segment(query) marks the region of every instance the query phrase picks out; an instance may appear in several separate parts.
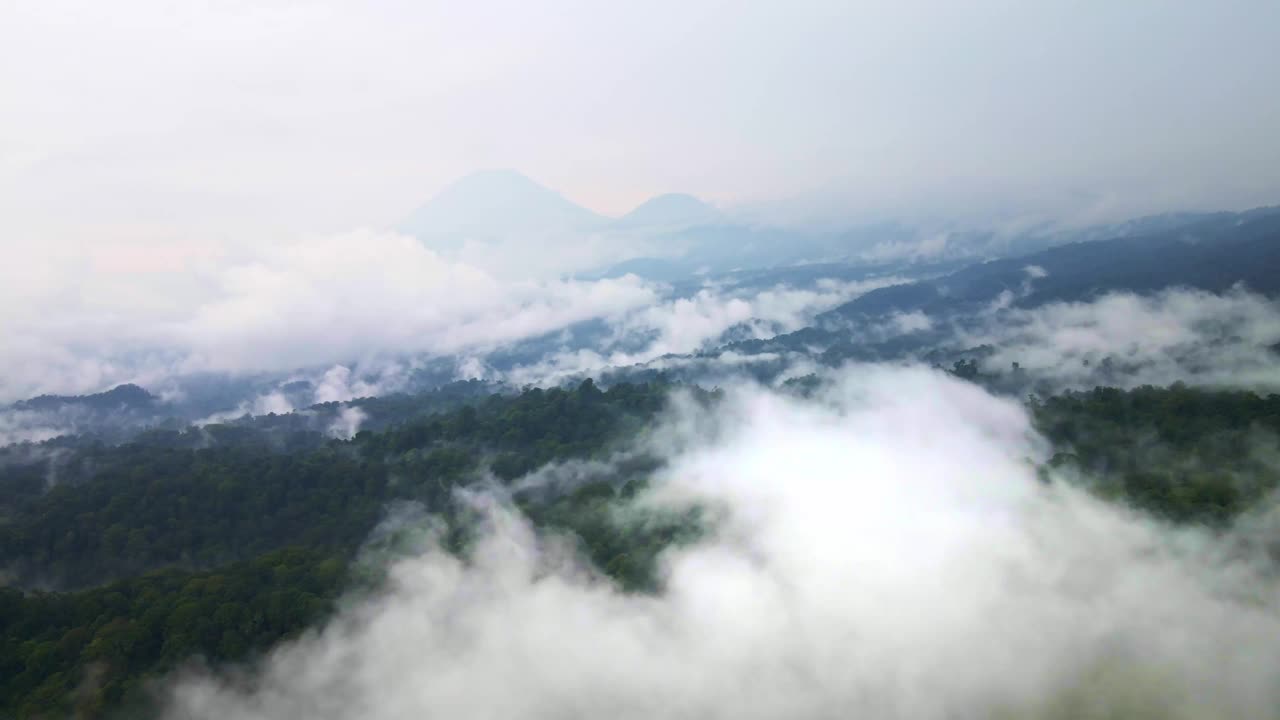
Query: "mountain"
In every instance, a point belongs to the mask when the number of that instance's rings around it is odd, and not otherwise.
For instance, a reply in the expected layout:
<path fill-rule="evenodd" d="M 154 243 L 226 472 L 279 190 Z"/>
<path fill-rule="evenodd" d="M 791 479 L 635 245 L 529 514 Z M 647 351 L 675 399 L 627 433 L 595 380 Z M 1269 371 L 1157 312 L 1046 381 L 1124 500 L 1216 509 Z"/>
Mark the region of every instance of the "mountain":
<path fill-rule="evenodd" d="M 680 193 L 669 193 L 654 197 L 640 205 L 613 223 L 612 227 L 620 229 L 644 228 L 649 229 L 669 229 L 722 223 L 725 219 L 719 210 L 691 195 Z"/>
<path fill-rule="evenodd" d="M 414 236 L 436 249 L 446 250 L 459 248 L 466 240 L 491 241 L 523 236 L 544 237 L 550 234 L 587 231 L 605 227 L 609 219 L 574 203 L 556 192 L 513 170 L 489 170 L 471 174 L 451 184 L 410 215 L 400 226 L 401 231 Z"/>
<path fill-rule="evenodd" d="M 920 310 L 930 314 L 965 309 L 990 303 L 1007 291 L 1014 306 L 1032 307 L 1055 301 L 1084 301 L 1113 290 L 1147 293 L 1178 285 L 1220 293 L 1240 282 L 1253 291 L 1270 296 L 1280 295 L 1280 207 L 1257 209 L 1242 213 L 1218 213 L 1184 226 L 1147 234 L 1063 245 L 1029 255 L 980 263 L 936 279 L 875 290 L 827 313 L 826 317 L 844 317 Z"/>

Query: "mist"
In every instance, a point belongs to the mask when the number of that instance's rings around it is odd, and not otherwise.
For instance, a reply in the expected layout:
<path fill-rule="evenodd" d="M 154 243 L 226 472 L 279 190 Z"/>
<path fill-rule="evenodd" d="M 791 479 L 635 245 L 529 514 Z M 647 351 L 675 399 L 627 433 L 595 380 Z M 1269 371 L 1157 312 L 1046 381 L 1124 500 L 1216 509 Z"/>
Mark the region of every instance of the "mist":
<path fill-rule="evenodd" d="M 1153 294 L 1109 293 L 1091 301 L 1052 303 L 1037 308 L 1001 310 L 989 314 L 977 329 L 958 332 L 960 346 L 992 345 L 995 351 L 983 359 L 984 368 L 1005 372 L 1015 363 L 1049 387 L 1061 389 L 1089 389 L 1098 384 L 1132 388 L 1143 384 L 1165 385 L 1181 381 L 1200 385 L 1270 391 L 1280 388 L 1280 306 L 1274 300 L 1239 288 L 1222 295 L 1182 288 L 1172 288 Z"/>
<path fill-rule="evenodd" d="M 59 281 L 45 288 L 41 313 L 13 313 L 0 319 L 13 341 L 0 346 L 0 363 L 10 370 L 0 378 L 0 404 L 44 393 L 75 394 L 98 392 L 125 381 L 181 396 L 184 376 L 213 373 L 245 377 L 276 375 L 283 382 L 304 377 L 316 386 L 311 402 L 341 401 L 403 389 L 409 372 L 433 359 L 458 357 L 462 377 L 493 376 L 518 382 L 543 381 L 615 365 L 643 363 L 666 354 L 693 352 L 714 344 L 735 327 L 743 337 L 764 337 L 801 328 L 819 312 L 878 287 L 904 281 L 897 275 L 878 275 L 859 280 L 821 279 L 800 285 L 730 286 L 709 278 L 690 291 L 631 275 L 579 280 L 560 273 L 513 280 L 488 267 L 446 257 L 407 235 L 367 231 L 309 238 L 233 254 L 161 273 L 98 265 L 86 268 L 74 258 L 46 258 L 40 268 Z M 592 348 L 547 346 L 546 357 L 527 358 L 513 368 L 485 369 L 485 356 L 592 321 L 607 325 L 607 331 Z M 219 418 L 293 410 L 277 389 L 267 389 L 218 412 Z M 569 258 L 558 258 L 562 271 L 576 268 Z M 55 292 L 64 284 L 77 292 Z M 25 436 L 48 436 L 48 429 Z"/>
<path fill-rule="evenodd" d="M 1274 133 L 1280 107 L 1269 81 L 1279 69 L 1268 40 L 1279 19 L 1274 3 L 1250 0 L 1205 5 L 1155 2 L 1017 5 L 986 0 L 960 9 L 948 3 L 802 2 L 782 10 L 769 3 L 670 2 L 612 8 L 570 1 L 539 8 L 502 0 L 463 8 L 440 3 L 218 5 L 133 0 L 113 6 L 63 0 L 5 4 L 0 29 L 5 136 L 24 140 L 0 167 L 5 213 L 22 237 L 167 241 L 342 231 L 381 219 L 388 226 L 450 180 L 481 167 L 519 167 L 602 213 L 619 214 L 660 192 L 686 191 L 723 203 L 785 209 L 792 215 L 1008 206 L 1011 201 L 1044 212 L 1122 216 L 1178 207 L 1245 207 L 1273 200 L 1280 189 Z"/>
<path fill-rule="evenodd" d="M 483 516 L 479 542 L 463 559 L 432 546 L 391 563 L 383 590 L 357 597 L 330 624 L 276 650 L 251 675 L 188 675 L 171 687 L 169 718 L 505 717 L 830 717 L 854 714 L 888 718 L 1275 717 L 1280 694 L 1280 610 L 1275 579 L 1251 553 L 1226 554 L 1221 540 L 1199 529 L 1175 530 L 1058 482 L 1037 480 L 1035 464 L 1047 450 L 1020 406 L 939 373 L 919 368 L 849 366 L 817 400 L 806 401 L 751 385 L 734 386 L 719 404 L 681 403 L 637 445 L 666 459 L 653 486 L 620 513 L 696 505 L 714 510 L 701 540 L 667 550 L 661 560 L 661 590 L 654 595 L 624 593 L 584 563 L 568 538 L 539 534 L 498 494 L 472 497 Z"/>
<path fill-rule="evenodd" d="M 170 286 L 182 275 L 84 270 L 71 261 L 49 261 L 49 272 L 77 286 L 77 293 L 52 294 L 61 283 L 49 286 L 42 313 L 11 313 L 4 318 L 6 334 L 17 340 L 0 348 L 0 363 L 10 370 L 0 382 L 0 400 L 11 400 L 44 392 L 75 393 L 96 391 L 127 380 L 147 385 L 195 372 L 247 373 L 330 367 L 334 364 L 395 359 L 410 353 L 435 356 L 493 348 L 593 318 L 606 317 L 653 302 L 659 291 L 634 277 L 588 281 L 548 278 L 504 283 L 479 267 L 445 259 L 408 236 L 369 232 L 304 239 L 188 269 L 195 279 L 178 292 Z"/>
<path fill-rule="evenodd" d="M 764 288 L 723 288 L 709 282 L 690 295 L 673 297 L 613 317 L 607 337 L 593 347 L 560 350 L 538 359 L 535 363 L 522 364 L 498 375 L 513 384 L 553 384 L 572 377 L 583 377 L 603 370 L 636 366 L 661 367 L 660 359 L 708 351 L 730 340 L 763 339 L 798 330 L 810 323 L 817 314 L 875 289 L 905 282 L 904 278 L 889 275 L 857 281 L 819 280 L 810 287 L 792 287 L 782 284 Z M 715 358 L 714 364 L 733 365 L 732 358 Z"/>
<path fill-rule="evenodd" d="M 217 5 L 134 0 L 105 7 L 76 0 L 7 3 L 0 11 L 0 137 L 8 138 L 0 168 L 0 269 L 0 403 L 40 393 L 90 393 L 127 380 L 148 386 L 183 373 L 281 371 L 369 361 L 398 353 L 471 353 L 652 304 L 660 291 L 629 278 L 573 282 L 572 273 L 667 247 L 656 237 L 542 234 L 513 221 L 518 242 L 494 246 L 452 236 L 459 252 L 441 255 L 394 232 L 425 202 L 477 169 L 518 168 L 602 220 L 618 217 L 660 193 L 691 192 L 737 222 L 842 228 L 886 220 L 937 230 L 917 245 L 869 236 L 863 259 L 929 257 L 945 246 L 948 230 L 1109 222 L 1150 212 L 1247 208 L 1280 198 L 1280 102 L 1269 81 L 1280 72 L 1268 41 L 1280 18 L 1273 3 L 1250 0 L 1214 4 L 1053 2 L 1024 7 L 986 0 L 960 10 L 947 3 L 802 2 L 782 11 L 768 3 L 665 3 L 605 8 L 570 0 L 539 8 L 502 0 L 464 8 L 439 3 L 360 6 L 334 2 Z M 672 352 L 688 352 L 697 342 L 668 342 Z"/>

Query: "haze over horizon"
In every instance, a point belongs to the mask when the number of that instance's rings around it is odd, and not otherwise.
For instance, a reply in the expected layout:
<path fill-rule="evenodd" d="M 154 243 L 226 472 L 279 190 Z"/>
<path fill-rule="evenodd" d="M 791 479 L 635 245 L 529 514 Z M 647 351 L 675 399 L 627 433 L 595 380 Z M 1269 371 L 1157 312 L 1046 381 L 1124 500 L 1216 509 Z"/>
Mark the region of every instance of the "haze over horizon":
<path fill-rule="evenodd" d="M 1240 209 L 1280 202 L 1280 99 L 1271 86 L 1280 64 L 1271 47 L 1280 7 L 1262 0 L 1215 3 L 944 3 L 801 2 L 782 9 L 765 2 L 650 3 L 629 8 L 571 1 L 533 6 L 522 3 L 166 3 L 144 0 L 129 3 L 13 2 L 0 9 L 0 136 L 7 139 L 0 176 L 6 244 L 109 243 L 207 247 L 392 225 L 451 182 L 482 168 L 514 168 L 595 212 L 616 216 L 663 192 L 687 192 L 716 204 L 799 221 L 919 213 L 1083 215 L 1105 220 L 1168 210 Z"/>

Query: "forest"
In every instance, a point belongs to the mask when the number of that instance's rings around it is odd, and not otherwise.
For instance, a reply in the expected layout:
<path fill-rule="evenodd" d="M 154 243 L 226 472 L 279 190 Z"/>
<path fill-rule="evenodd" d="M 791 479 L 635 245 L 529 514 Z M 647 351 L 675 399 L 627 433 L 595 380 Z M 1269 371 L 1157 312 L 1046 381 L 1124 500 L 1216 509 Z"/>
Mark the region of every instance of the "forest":
<path fill-rule="evenodd" d="M 1178 383 L 1166 388 L 1146 386 L 1127 391 L 1103 387 L 1084 392 L 1071 392 L 1029 401 L 1038 428 L 1058 448 L 1048 464 L 1057 470 L 1072 470 L 1102 496 L 1119 499 L 1171 522 L 1193 522 L 1222 527 L 1273 492 L 1280 481 L 1280 395 L 1233 390 L 1209 391 Z"/>
<path fill-rule="evenodd" d="M 444 521 L 448 550 L 466 556 L 469 508 L 457 500 L 456 490 L 486 484 L 508 488 L 514 503 L 536 528 L 575 537 L 583 557 L 626 592 L 655 592 L 661 585 L 654 560 L 663 549 L 708 531 L 708 520 L 699 513 L 620 518 L 609 508 L 644 487 L 660 461 L 631 450 L 667 406 L 674 387 L 663 383 L 619 384 L 603 389 L 588 379 L 574 387 L 497 394 L 416 414 L 405 397 L 395 400 L 405 420 L 340 441 L 301 427 L 281 431 L 282 422 L 150 430 L 124 444 L 47 442 L 0 448 L 0 562 L 6 587 L 0 588 L 0 717 L 137 716 L 153 711 L 152 683 L 192 664 L 220 669 L 250 662 L 281 641 L 317 625 L 346 598 L 377 589 L 379 567 L 368 559 L 396 539 L 375 533 L 396 507 L 412 507 Z M 1027 399 L 1028 412 L 1054 450 L 1040 471 L 1047 480 L 1085 483 L 1093 492 L 1173 523 L 1193 523 L 1220 530 L 1264 500 L 1277 486 L 1280 396 L 1177 386 L 1097 389 Z M 591 476 L 562 493 L 525 489 L 512 482 L 549 463 L 621 457 L 605 476 Z M 701 403 L 716 403 L 718 393 L 682 387 Z M 813 388 L 803 379 L 788 386 L 801 394 Z"/>

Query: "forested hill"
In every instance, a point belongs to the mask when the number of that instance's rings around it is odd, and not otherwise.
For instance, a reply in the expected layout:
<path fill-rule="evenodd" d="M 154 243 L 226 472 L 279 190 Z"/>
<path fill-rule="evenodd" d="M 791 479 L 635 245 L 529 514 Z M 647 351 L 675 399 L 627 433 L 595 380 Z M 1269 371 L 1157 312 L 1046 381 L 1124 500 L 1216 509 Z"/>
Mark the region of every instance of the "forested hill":
<path fill-rule="evenodd" d="M 388 500 L 420 500 L 435 508 L 447 500 L 453 487 L 480 479 L 487 471 L 506 481 L 551 461 L 605 452 L 614 438 L 632 436 L 662 406 L 665 390 L 655 385 L 618 385 L 602 392 L 589 379 L 574 389 L 531 390 L 517 396 L 494 395 L 481 404 L 415 420 L 379 433 L 363 431 L 350 441 L 333 440 L 318 432 L 300 430 L 284 435 L 251 427 L 210 426 L 182 431 L 153 431 L 121 446 L 94 445 L 75 449 L 21 445 L 0 449 L 0 513 L 0 567 L 17 583 L 59 588 L 90 585 L 162 567 L 209 568 L 293 544 L 316 548 L 350 548 L 368 534 Z"/>
<path fill-rule="evenodd" d="M 158 399 L 142 387 L 132 384 L 123 384 L 102 393 L 77 396 L 43 395 L 15 403 L 13 407 L 20 410 L 47 410 L 76 405 L 98 410 L 109 410 L 147 408 L 156 403 Z"/>
<path fill-rule="evenodd" d="M 302 432 L 288 444 L 267 429 L 211 427 L 199 444 L 192 430 L 154 432 L 121 446 L 18 445 L 0 452 L 0 551 L 10 587 L 0 590 L 0 717 L 146 716 L 146 682 L 198 656 L 215 666 L 246 661 L 326 617 L 339 595 L 378 581 L 354 561 L 392 505 L 416 502 L 445 521 L 448 548 L 466 552 L 465 508 L 453 502 L 453 490 L 478 483 L 507 484 L 548 462 L 609 456 L 632 445 L 666 404 L 669 386 L 622 384 L 602 390 L 589 380 L 572 389 L 534 390 L 490 399 L 342 441 Z M 1036 424 L 1057 449 L 1045 478 L 1087 478 L 1093 491 L 1175 522 L 1202 523 L 1219 529 L 1273 495 L 1277 480 L 1280 396 L 1174 387 L 1122 391 L 1109 389 L 1037 399 L 1030 407 Z M 613 512 L 619 499 L 643 488 L 657 461 L 629 453 L 602 472 L 539 492 L 515 491 L 515 501 L 536 526 L 576 534 L 584 556 L 625 589 L 642 592 L 655 590 L 654 558 L 663 548 L 696 536 L 704 529 L 697 514 L 638 518 Z M 707 403 L 717 395 L 689 389 Z M 36 590 L 73 584 L 80 589 Z"/>
<path fill-rule="evenodd" d="M 1207 391 L 1176 384 L 1168 388 L 1142 387 L 1125 392 L 1111 387 L 1063 394 L 1033 401 L 1031 407 L 1037 425 L 1058 450 L 1051 460 L 1052 467 L 1076 469 L 1104 497 L 1118 498 L 1167 520 L 1225 526 L 1237 515 L 1265 500 L 1280 485 L 1280 394 L 1261 396 L 1247 391 Z"/>
<path fill-rule="evenodd" d="M 395 501 L 417 502 L 449 519 L 459 510 L 451 503 L 453 489 L 480 482 L 506 482 L 550 461 L 606 455 L 622 439 L 632 440 L 665 404 L 668 389 L 658 385 L 617 385 L 603 392 L 589 380 L 572 389 L 530 390 L 517 396 L 496 395 L 483 402 L 342 442 L 304 433 L 286 446 L 264 431 L 259 443 L 243 428 L 153 432 L 120 447 L 13 446 L 0 453 L 0 553 L 14 587 L 0 591 L 0 717 L 65 716 L 78 703 L 91 715 L 142 700 L 142 680 L 197 654 L 215 662 L 240 661 L 316 621 L 347 581 L 347 563 Z M 643 480 L 651 466 L 637 458 L 621 471 L 568 494 L 516 496 L 534 522 L 564 528 L 582 536 L 586 554 L 626 587 L 641 588 L 651 581 L 651 558 L 690 524 L 657 520 L 629 530 L 614 523 L 606 509 L 611 498 Z M 108 585 L 71 592 L 21 591 L 22 585 L 85 586 L 106 581 Z M 88 671 L 94 673 L 93 691 L 74 695 Z"/>
<path fill-rule="evenodd" d="M 44 395 L 23 400 L 0 410 L 0 430 L 5 429 L 4 410 L 10 411 L 6 429 L 40 428 L 49 430 L 38 435 L 60 438 L 58 445 L 68 447 L 129 442 L 149 430 L 184 435 L 179 441 L 194 445 L 210 442 L 231 443 L 238 437 L 260 438 L 265 430 L 284 443 L 286 437 L 296 440 L 299 432 L 312 434 L 333 433 L 334 427 L 348 424 L 343 414 L 358 411 L 359 427 L 382 429 L 484 400 L 494 394 L 519 392 L 502 384 L 478 380 L 454 381 L 412 393 L 390 393 L 373 397 L 358 397 L 343 401 L 316 402 L 316 385 L 303 379 L 267 386 L 222 377 L 218 383 L 205 378 L 183 387 L 183 399 L 165 400 L 137 385 L 126 384 L 98 394 L 76 396 Z M 252 399 L 275 394 L 285 406 L 298 408 L 294 412 L 250 414 Z M 212 418 L 224 418 L 205 433 L 181 432 L 192 422 L 208 423 Z M 4 433 L 0 431 L 0 449 L 7 442 Z"/>
<path fill-rule="evenodd" d="M 819 317 L 819 326 L 826 319 L 900 312 L 953 313 L 994 301 L 1003 291 L 1013 293 L 1013 305 L 1029 308 L 1049 302 L 1087 300 L 1109 291 L 1150 292 L 1179 285 L 1221 293 L 1240 282 L 1251 290 L 1268 295 L 1280 294 L 1280 208 L 1262 208 L 1244 213 L 1219 213 L 1186 226 L 1156 233 L 1064 245 L 1028 255 L 972 265 L 943 277 L 874 290 Z"/>

